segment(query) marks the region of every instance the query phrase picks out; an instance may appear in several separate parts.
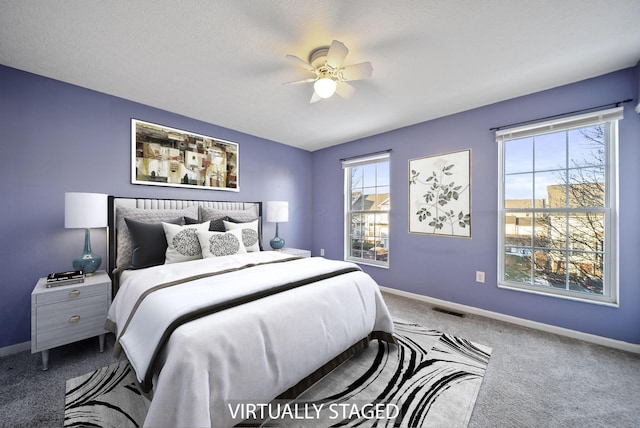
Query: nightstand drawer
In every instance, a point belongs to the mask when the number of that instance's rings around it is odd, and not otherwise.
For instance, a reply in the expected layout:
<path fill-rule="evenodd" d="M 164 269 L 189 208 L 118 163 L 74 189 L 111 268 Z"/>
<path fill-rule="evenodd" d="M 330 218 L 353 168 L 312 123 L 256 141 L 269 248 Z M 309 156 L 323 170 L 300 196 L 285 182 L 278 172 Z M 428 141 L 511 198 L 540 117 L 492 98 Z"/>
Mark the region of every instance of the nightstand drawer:
<path fill-rule="evenodd" d="M 109 301 L 106 295 L 39 306 L 36 309 L 36 318 L 37 328 L 35 349 L 47 349 L 105 333 L 104 324 L 106 319 Z"/>
<path fill-rule="evenodd" d="M 36 294 L 36 305 L 59 302 L 67 300 L 76 300 L 82 298 L 94 296 L 107 295 L 109 284 L 105 283 L 91 284 L 89 285 L 80 283 L 46 289 L 49 292 Z"/>

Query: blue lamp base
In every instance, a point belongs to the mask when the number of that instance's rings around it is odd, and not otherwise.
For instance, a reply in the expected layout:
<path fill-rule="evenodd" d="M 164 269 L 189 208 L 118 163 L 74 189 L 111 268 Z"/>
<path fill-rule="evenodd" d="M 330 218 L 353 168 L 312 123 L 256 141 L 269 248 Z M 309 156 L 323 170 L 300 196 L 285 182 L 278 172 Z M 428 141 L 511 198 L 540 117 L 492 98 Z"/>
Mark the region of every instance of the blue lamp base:
<path fill-rule="evenodd" d="M 279 251 L 280 250 L 284 247 L 285 243 L 285 242 L 283 239 L 276 237 L 270 241 L 270 246 L 271 246 L 273 250 Z"/>
<path fill-rule="evenodd" d="M 85 229 L 85 235 L 84 250 L 82 255 L 77 257 L 73 259 L 72 265 L 75 270 L 82 270 L 86 276 L 90 276 L 94 274 L 98 269 L 102 262 L 102 258 L 98 255 L 93 253 L 91 249 L 90 238 L 90 229 Z"/>
<path fill-rule="evenodd" d="M 284 246 L 285 244 L 285 240 L 279 237 L 278 234 L 278 223 L 276 223 L 276 233 L 274 238 L 270 240 L 270 246 L 271 246 L 273 250 L 277 251 L 281 250 Z"/>

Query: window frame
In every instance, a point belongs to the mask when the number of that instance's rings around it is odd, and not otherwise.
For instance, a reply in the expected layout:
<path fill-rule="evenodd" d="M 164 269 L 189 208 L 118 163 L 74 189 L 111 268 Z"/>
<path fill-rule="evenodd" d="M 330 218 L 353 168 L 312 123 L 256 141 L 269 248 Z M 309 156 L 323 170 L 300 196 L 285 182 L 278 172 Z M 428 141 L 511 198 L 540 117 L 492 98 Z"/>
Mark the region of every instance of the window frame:
<path fill-rule="evenodd" d="M 344 211 L 343 216 L 344 229 L 343 233 L 344 241 L 343 253 L 345 262 L 346 261 L 388 269 L 390 265 L 390 258 L 388 254 L 386 261 L 369 259 L 362 257 L 357 257 L 350 255 L 351 241 L 351 216 L 354 214 L 385 214 L 390 220 L 391 207 L 387 210 L 353 210 L 351 196 L 351 168 L 366 165 L 387 162 L 389 171 L 389 184 L 382 186 L 375 185 L 376 188 L 381 187 L 389 187 L 388 200 L 391 201 L 391 172 L 390 151 L 383 152 L 346 159 L 341 159 L 344 177 Z M 391 232 L 390 221 L 388 221 L 387 244 L 387 249 L 390 249 L 390 245 Z"/>
<path fill-rule="evenodd" d="M 619 167 L 618 150 L 619 144 L 618 121 L 623 118 L 623 107 L 609 109 L 502 130 L 496 131 L 496 141 L 498 145 L 499 160 L 498 177 L 499 181 L 498 196 L 498 287 L 502 288 L 608 306 L 619 307 L 619 257 L 618 196 L 619 186 L 618 173 Z M 524 138 L 569 131 L 596 125 L 605 125 L 605 182 L 604 206 L 600 208 L 571 207 L 557 208 L 538 208 L 534 205 L 530 208 L 505 208 L 505 179 L 507 175 L 505 161 L 505 142 Z M 586 212 L 603 213 L 604 223 L 603 295 L 570 290 L 505 280 L 506 238 L 506 213 L 528 213 L 533 216 L 537 214 L 573 214 Z M 569 170 L 572 167 L 568 164 L 564 166 Z M 531 173 L 537 173 L 533 166 Z M 534 193 L 531 201 L 535 199 Z"/>

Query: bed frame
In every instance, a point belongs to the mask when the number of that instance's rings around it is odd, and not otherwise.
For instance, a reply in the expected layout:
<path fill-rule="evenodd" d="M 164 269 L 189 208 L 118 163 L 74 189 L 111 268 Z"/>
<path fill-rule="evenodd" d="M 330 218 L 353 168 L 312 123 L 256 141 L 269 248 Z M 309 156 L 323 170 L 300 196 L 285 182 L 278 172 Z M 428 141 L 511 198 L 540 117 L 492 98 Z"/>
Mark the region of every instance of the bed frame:
<path fill-rule="evenodd" d="M 257 207 L 258 214 L 262 219 L 262 202 L 254 202 L 207 201 L 199 200 L 153 199 L 144 199 L 109 196 L 108 201 L 108 273 L 116 281 L 120 275 L 112 273 L 116 265 L 117 240 L 116 208 L 121 207 L 152 209 L 182 209 L 195 204 L 199 206 L 224 210 L 244 210 Z M 276 398 L 289 400 L 296 397 L 352 356 L 359 351 L 369 346 L 369 340 L 374 339 L 382 339 L 394 344 L 394 339 L 389 333 L 375 332 L 367 337 L 363 338 L 354 344 L 330 361 L 300 381 L 294 386 Z M 262 245 L 262 228 L 259 226 L 259 238 Z"/>
<path fill-rule="evenodd" d="M 211 208 L 223 210 L 243 210 L 252 208 L 257 206 L 258 210 L 258 215 L 262 218 L 262 202 L 243 202 L 221 201 L 190 200 L 168 199 L 135 198 L 108 196 L 108 250 L 107 272 L 114 279 L 113 271 L 116 265 L 117 249 L 117 237 L 116 208 L 121 207 L 148 209 L 182 209 L 195 204 L 207 208 Z M 259 236 L 260 244 L 262 247 L 262 238 L 261 227 L 259 227 Z"/>

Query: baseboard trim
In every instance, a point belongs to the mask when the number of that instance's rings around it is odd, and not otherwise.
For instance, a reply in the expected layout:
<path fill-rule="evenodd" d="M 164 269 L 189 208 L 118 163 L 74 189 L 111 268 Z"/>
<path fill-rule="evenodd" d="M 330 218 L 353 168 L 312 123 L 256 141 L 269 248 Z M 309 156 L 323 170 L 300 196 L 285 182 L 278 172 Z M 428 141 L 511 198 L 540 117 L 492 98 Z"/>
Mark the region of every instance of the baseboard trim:
<path fill-rule="evenodd" d="M 4 347 L 0 348 L 0 357 L 4 357 L 31 349 L 31 341 L 26 341 L 28 342 L 24 342 Z"/>
<path fill-rule="evenodd" d="M 498 320 L 551 333 L 617 349 L 634 353 L 640 354 L 640 345 L 604 337 L 560 327 L 503 314 L 474 307 L 443 300 L 401 290 L 380 286 L 381 291 L 389 293 L 458 311 L 464 312 Z"/>
<path fill-rule="evenodd" d="M 435 305 L 440 306 L 459 311 L 486 317 L 510 323 L 572 338 L 633 353 L 640 354 L 640 345 L 586 333 L 516 317 L 465 305 L 426 296 L 414 293 L 383 286 L 378 286 L 383 291 L 389 293 Z M 20 343 L 0 348 L 0 357 L 4 357 L 31 349 L 31 345 L 30 341 Z"/>

